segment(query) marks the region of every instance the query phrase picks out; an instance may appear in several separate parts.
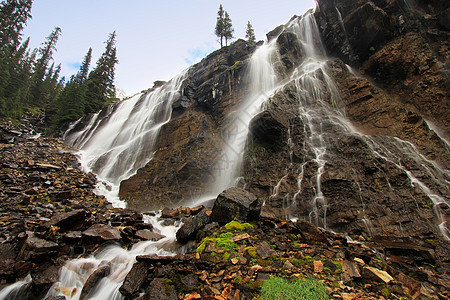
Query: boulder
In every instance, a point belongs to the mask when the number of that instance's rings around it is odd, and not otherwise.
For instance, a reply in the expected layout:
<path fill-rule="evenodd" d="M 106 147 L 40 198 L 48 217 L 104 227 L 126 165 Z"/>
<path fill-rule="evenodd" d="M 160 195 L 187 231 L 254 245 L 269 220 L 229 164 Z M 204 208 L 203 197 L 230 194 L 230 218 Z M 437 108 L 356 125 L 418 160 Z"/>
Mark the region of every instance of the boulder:
<path fill-rule="evenodd" d="M 85 211 L 82 209 L 78 209 L 80 210 L 75 210 L 70 212 L 57 214 L 53 216 L 52 217 L 50 221 L 51 225 L 59 227 L 62 231 L 74 230 L 78 230 L 82 227 L 85 220 L 85 215 L 86 217 Z"/>
<path fill-rule="evenodd" d="M 99 224 L 95 224 L 91 226 L 91 227 L 84 231 L 82 233 L 83 238 L 89 243 L 100 243 L 108 241 L 120 240 L 121 238 L 120 232 L 117 228 L 107 225 Z"/>
<path fill-rule="evenodd" d="M 178 241 L 181 242 L 185 242 L 196 237 L 197 232 L 207 224 L 210 222 L 210 218 L 208 214 L 207 214 L 205 210 L 202 210 L 201 212 L 188 219 L 187 220 L 180 228 L 177 232 L 176 235 Z"/>
<path fill-rule="evenodd" d="M 312 244 L 317 243 L 327 243 L 327 239 L 325 235 L 320 231 L 318 227 L 309 222 L 305 220 L 299 220 L 295 223 L 295 227 L 300 231 L 300 234 L 305 241 Z"/>
<path fill-rule="evenodd" d="M 148 272 L 148 268 L 145 262 L 140 261 L 135 263 L 130 271 L 127 275 L 122 285 L 119 290 L 121 294 L 127 297 L 131 297 L 139 292 L 140 287 L 144 283 L 147 278 Z"/>
<path fill-rule="evenodd" d="M 84 300 L 88 299 L 89 292 L 94 288 L 101 279 L 109 275 L 111 270 L 111 268 L 108 264 L 99 268 L 90 275 L 86 281 L 81 292 L 79 300 Z"/>
<path fill-rule="evenodd" d="M 224 191 L 217 197 L 212 210 L 211 221 L 221 223 L 227 223 L 233 220 L 244 222 L 258 220 L 260 215 L 261 204 L 255 195 L 241 188 L 233 187 Z"/>

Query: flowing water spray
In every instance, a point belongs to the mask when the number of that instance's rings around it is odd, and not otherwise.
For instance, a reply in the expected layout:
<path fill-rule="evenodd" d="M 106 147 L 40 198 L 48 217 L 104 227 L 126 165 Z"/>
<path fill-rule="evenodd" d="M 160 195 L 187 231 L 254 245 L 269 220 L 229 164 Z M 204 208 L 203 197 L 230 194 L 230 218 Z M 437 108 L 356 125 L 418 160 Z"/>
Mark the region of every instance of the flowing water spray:
<path fill-rule="evenodd" d="M 211 184 L 211 197 L 215 197 L 226 188 L 236 185 L 241 175 L 241 168 L 246 141 L 249 130 L 249 125 L 252 118 L 261 111 L 262 105 L 275 91 L 278 83 L 277 77 L 274 68 L 274 64 L 277 59 L 278 54 L 276 37 L 269 42 L 266 42 L 255 51 L 250 59 L 248 72 L 249 84 L 248 88 L 249 92 L 244 101 L 240 103 L 236 109 L 229 117 L 233 119 L 222 134 L 224 139 L 225 145 L 219 160 L 215 166 L 214 180 Z"/>
<path fill-rule="evenodd" d="M 177 254 L 171 251 L 164 250 L 165 246 L 175 243 L 176 239 L 175 235 L 179 226 L 162 226 L 157 217 L 146 216 L 145 220 L 152 224 L 155 231 L 166 237 L 158 241 L 145 241 L 134 244 L 130 250 L 123 249 L 120 245 L 108 246 L 97 254 L 86 258 L 77 259 L 68 261 L 59 271 L 59 280 L 49 290 L 45 298 L 51 296 L 64 296 L 68 299 L 73 300 L 79 300 L 84 286 L 90 275 L 101 268 L 107 268 L 109 275 L 101 279 L 94 288 L 88 293 L 88 299 L 96 299 L 101 300 L 105 299 L 114 300 L 120 300 L 125 298 L 119 291 L 119 290 L 126 276 L 129 272 L 136 261 L 137 256 L 142 255 L 155 254 L 161 256 L 169 256 Z"/>
<path fill-rule="evenodd" d="M 80 161 L 85 172 L 91 171 L 96 174 L 101 183 L 98 187 L 98 191 L 107 197 L 115 206 L 124 207 L 125 203 L 118 198 L 119 186 L 121 181 L 134 175 L 139 168 L 145 166 L 154 154 L 155 146 L 161 127 L 170 120 L 173 102 L 181 96 L 181 86 L 188 72 L 186 70 L 167 83 L 146 94 L 139 94 L 114 106 L 110 106 L 103 117 L 98 114 L 93 115 L 85 128 L 81 131 L 71 132 L 77 124 L 71 126 L 65 136 L 66 142 L 79 148 Z"/>

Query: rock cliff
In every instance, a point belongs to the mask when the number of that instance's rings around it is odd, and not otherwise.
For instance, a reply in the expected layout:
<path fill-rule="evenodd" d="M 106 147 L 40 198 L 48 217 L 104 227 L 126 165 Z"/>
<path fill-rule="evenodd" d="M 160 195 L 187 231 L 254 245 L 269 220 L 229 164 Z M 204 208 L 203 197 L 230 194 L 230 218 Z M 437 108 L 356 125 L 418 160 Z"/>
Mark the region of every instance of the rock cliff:
<path fill-rule="evenodd" d="M 272 61 L 279 87 L 269 94 L 261 112 L 250 121 L 239 185 L 257 196 L 264 205 L 262 211 L 267 216 L 307 219 L 320 226 L 340 232 L 372 238 L 386 236 L 415 239 L 420 245 L 433 248 L 440 259 L 448 260 L 448 243 L 436 243 L 448 239 L 450 160 L 448 139 L 450 135 L 449 113 L 449 5 L 439 1 L 377 1 L 320 0 L 314 13 L 294 18 L 267 34 L 268 40 L 277 44 Z M 135 175 L 120 184 L 120 197 L 126 200 L 130 208 L 144 211 L 191 203 L 211 193 L 217 174 L 217 162 L 224 159 L 223 150 L 237 110 L 249 93 L 249 64 L 256 48 L 239 39 L 232 45 L 216 51 L 189 69 L 180 97 L 172 104 L 172 119 L 162 127 L 153 159 Z"/>

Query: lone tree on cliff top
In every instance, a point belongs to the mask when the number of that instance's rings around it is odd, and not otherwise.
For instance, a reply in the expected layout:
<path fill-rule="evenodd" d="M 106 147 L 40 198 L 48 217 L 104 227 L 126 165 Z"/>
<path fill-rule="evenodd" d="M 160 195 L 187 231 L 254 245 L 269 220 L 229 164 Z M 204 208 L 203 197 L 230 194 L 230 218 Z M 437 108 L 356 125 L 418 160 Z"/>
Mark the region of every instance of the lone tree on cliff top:
<path fill-rule="evenodd" d="M 254 45 L 256 42 L 256 38 L 254 32 L 253 26 L 251 24 L 249 20 L 247 24 L 246 34 L 245 38 L 246 38 L 249 44 Z"/>
<path fill-rule="evenodd" d="M 225 38 L 225 46 L 227 46 L 229 40 L 233 39 L 233 34 L 234 30 L 232 26 L 232 22 L 230 18 L 228 13 L 224 10 L 222 5 L 220 4 L 219 10 L 217 14 L 217 20 L 215 29 L 215 33 L 218 38 L 219 36 L 221 48 L 223 47 L 223 41 Z"/>

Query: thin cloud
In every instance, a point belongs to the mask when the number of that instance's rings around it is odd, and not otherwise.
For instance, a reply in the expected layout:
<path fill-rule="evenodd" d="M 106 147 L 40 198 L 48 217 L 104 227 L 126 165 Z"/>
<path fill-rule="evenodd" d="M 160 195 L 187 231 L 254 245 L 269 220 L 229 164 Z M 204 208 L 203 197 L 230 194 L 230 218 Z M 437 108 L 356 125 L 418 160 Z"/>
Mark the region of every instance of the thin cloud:
<path fill-rule="evenodd" d="M 190 49 L 187 50 L 188 54 L 188 56 L 184 56 L 184 60 L 188 65 L 192 65 L 198 62 L 209 54 L 215 49 L 213 46 L 209 45 L 207 46 L 206 46 Z"/>

